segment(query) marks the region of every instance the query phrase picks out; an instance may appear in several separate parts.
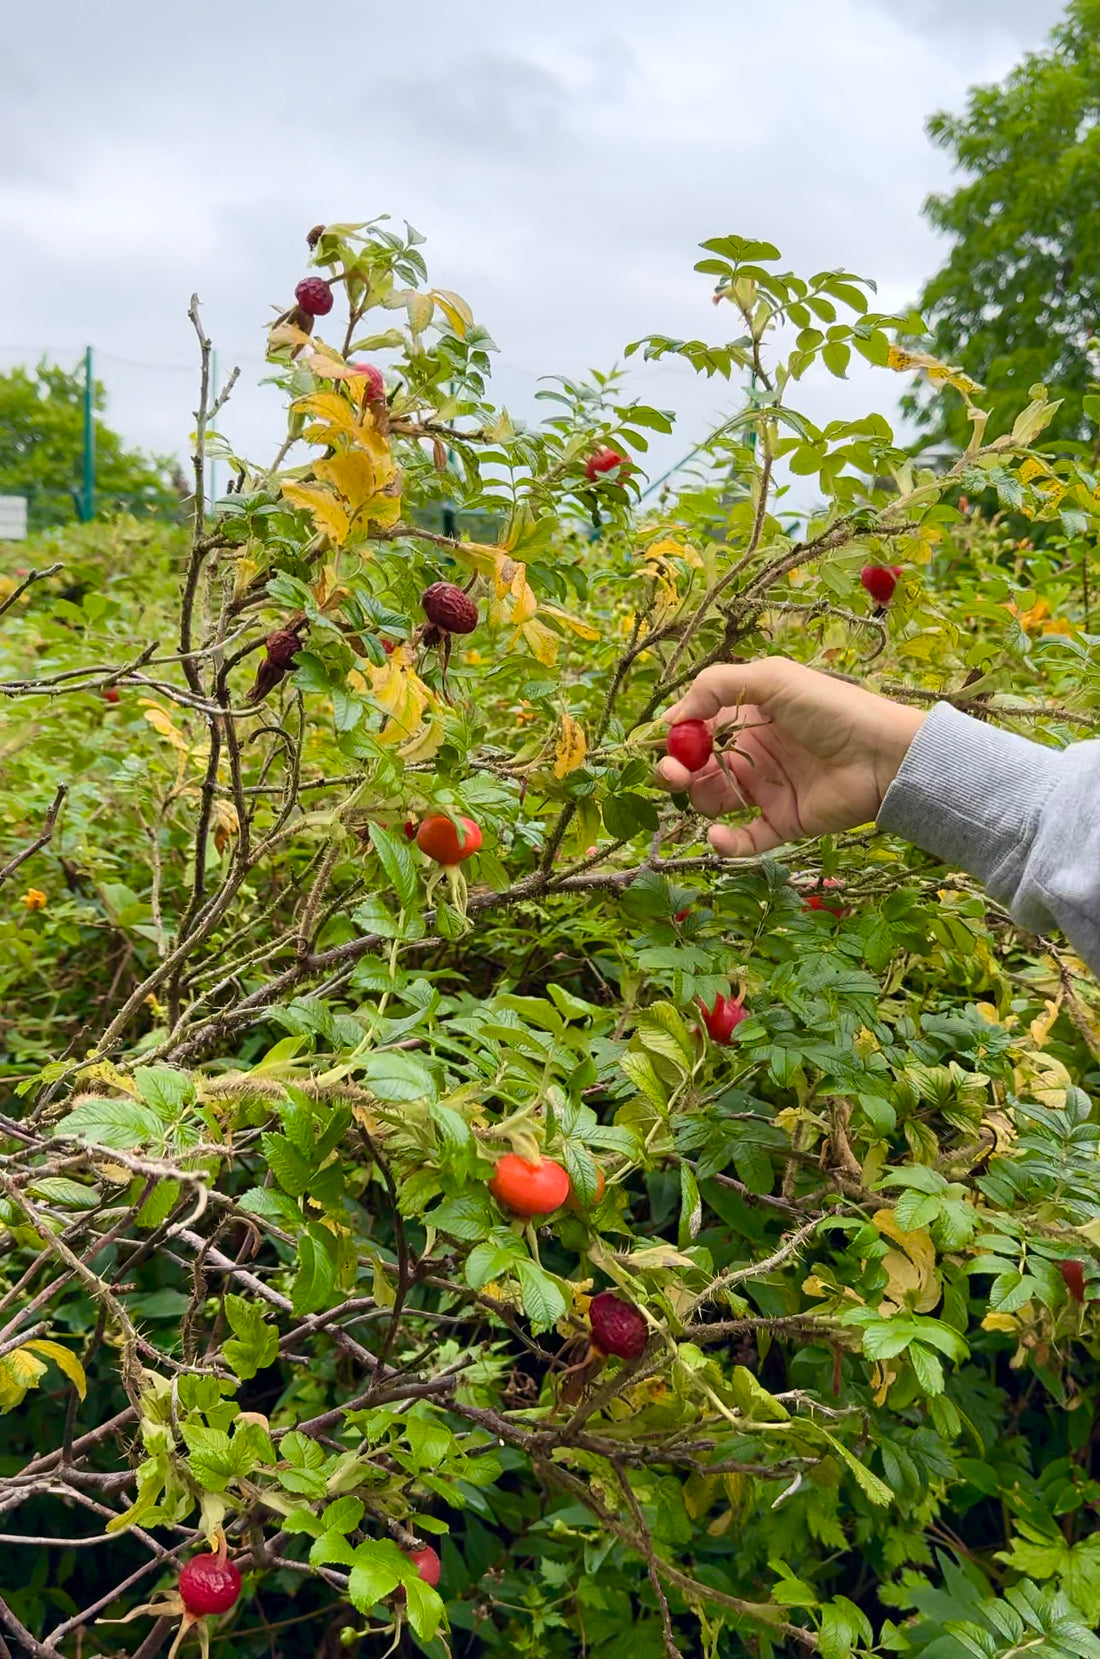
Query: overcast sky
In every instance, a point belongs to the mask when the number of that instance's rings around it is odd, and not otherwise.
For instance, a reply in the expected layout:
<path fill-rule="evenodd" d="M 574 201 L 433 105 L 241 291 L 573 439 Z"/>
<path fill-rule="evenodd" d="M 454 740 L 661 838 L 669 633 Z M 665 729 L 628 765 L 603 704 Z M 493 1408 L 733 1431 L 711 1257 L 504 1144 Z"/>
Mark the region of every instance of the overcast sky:
<path fill-rule="evenodd" d="M 243 379 L 224 424 L 237 446 L 263 461 L 278 431 L 272 391 L 260 389 L 264 323 L 305 271 L 304 233 L 314 222 L 389 213 L 424 232 L 433 279 L 465 295 L 501 349 L 494 374 L 499 399 L 529 417 L 538 375 L 610 366 L 626 342 L 650 331 L 723 338 L 732 314 L 709 305 L 710 282 L 691 271 L 700 239 L 731 232 L 773 240 L 796 271 L 840 265 L 877 279 L 883 309 L 909 304 L 941 255 L 919 212 L 926 194 L 950 182 L 946 159 L 923 136 L 930 111 L 961 106 L 970 83 L 999 77 L 1062 16 L 1062 0 L 556 0 L 421 0 L 406 6 L 367 0 L 32 0 L 7 19 L 0 83 L 0 369 L 45 353 L 69 363 L 90 342 L 111 397 L 108 417 L 131 441 L 161 452 L 184 450 L 194 405 L 194 354 L 185 307 L 196 289 L 223 368 L 240 361 Z M 672 463 L 740 397 L 681 368 L 638 368 L 637 394 L 679 412 L 676 436 L 655 455 L 652 472 Z M 860 366 L 848 384 L 807 382 L 800 404 L 817 418 L 892 406 L 898 379 Z"/>

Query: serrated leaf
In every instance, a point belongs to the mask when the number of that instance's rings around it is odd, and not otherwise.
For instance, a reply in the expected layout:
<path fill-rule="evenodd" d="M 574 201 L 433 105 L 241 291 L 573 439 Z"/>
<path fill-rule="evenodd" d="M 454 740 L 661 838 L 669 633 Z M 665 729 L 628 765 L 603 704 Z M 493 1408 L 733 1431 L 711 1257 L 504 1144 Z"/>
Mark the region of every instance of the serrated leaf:
<path fill-rule="evenodd" d="M 415 906 L 418 890 L 418 874 L 408 840 L 403 835 L 399 836 L 373 823 L 370 832 L 371 844 L 377 854 L 400 906 L 405 911 Z"/>
<path fill-rule="evenodd" d="M 291 1290 L 292 1310 L 296 1316 L 318 1312 L 327 1305 L 335 1286 L 337 1271 L 335 1243 L 331 1235 L 318 1228 L 312 1228 L 298 1238 L 299 1266 Z"/>
<path fill-rule="evenodd" d="M 535 1334 L 551 1329 L 564 1316 L 566 1309 L 565 1299 L 556 1282 L 533 1261 L 526 1259 L 517 1262 L 515 1271 L 522 1291 L 525 1312 Z"/>
<path fill-rule="evenodd" d="M 164 1123 L 156 1111 L 146 1104 L 128 1100 L 92 1097 L 82 1101 L 56 1125 L 54 1132 L 58 1137 L 68 1137 L 122 1151 L 148 1146 L 162 1146 L 165 1130 Z"/>
<path fill-rule="evenodd" d="M 424 1100 L 435 1102 L 438 1092 L 433 1073 L 423 1062 L 408 1054 L 397 1052 L 381 1052 L 367 1056 L 364 1066 L 365 1082 L 379 1100 L 394 1104 L 402 1104 Z"/>
<path fill-rule="evenodd" d="M 261 1146 L 271 1170 L 283 1191 L 291 1197 L 300 1197 L 308 1190 L 314 1173 L 311 1163 L 283 1134 L 268 1132 L 261 1135 Z"/>

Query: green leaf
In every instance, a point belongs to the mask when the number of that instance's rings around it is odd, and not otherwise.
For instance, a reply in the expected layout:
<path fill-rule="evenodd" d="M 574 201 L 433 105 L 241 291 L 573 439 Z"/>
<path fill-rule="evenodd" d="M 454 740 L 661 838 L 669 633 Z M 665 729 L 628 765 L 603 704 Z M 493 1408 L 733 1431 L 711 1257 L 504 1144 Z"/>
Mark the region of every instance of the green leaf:
<path fill-rule="evenodd" d="M 516 1271 L 523 1295 L 524 1308 L 533 1330 L 536 1334 L 550 1329 L 564 1316 L 566 1309 L 565 1299 L 555 1280 L 530 1259 L 517 1262 Z"/>
<path fill-rule="evenodd" d="M 645 797 L 631 792 L 607 795 L 601 804 L 601 812 L 605 828 L 612 839 L 630 839 L 642 831 L 651 831 L 657 828 L 658 817 L 655 805 Z"/>
<path fill-rule="evenodd" d="M 301 1211 L 291 1198 L 270 1188 L 255 1187 L 247 1190 L 238 1201 L 239 1207 L 247 1212 L 272 1221 L 285 1230 L 296 1231 L 302 1220 Z"/>
<path fill-rule="evenodd" d="M 402 1104 L 424 1100 L 435 1102 L 438 1092 L 433 1072 L 421 1061 L 409 1054 L 398 1052 L 379 1052 L 368 1056 L 364 1065 L 364 1073 L 367 1086 L 380 1100 L 393 1104 Z"/>
<path fill-rule="evenodd" d="M 183 1115 L 184 1108 L 194 1100 L 194 1085 L 187 1075 L 172 1068 L 164 1066 L 150 1067 L 137 1067 L 134 1073 L 134 1081 L 143 1100 L 150 1105 L 168 1121 L 174 1121 Z"/>
<path fill-rule="evenodd" d="M 230 1292 L 225 1299 L 226 1314 L 235 1335 L 223 1344 L 223 1352 L 227 1363 L 242 1381 L 248 1381 L 260 1370 L 272 1364 L 278 1354 L 279 1344 L 278 1332 L 269 1324 L 263 1311 L 258 1305 Z"/>
<path fill-rule="evenodd" d="M 267 1132 L 261 1136 L 261 1146 L 273 1174 L 285 1193 L 292 1197 L 301 1197 L 308 1189 L 314 1172 L 310 1161 L 282 1134 Z"/>
<path fill-rule="evenodd" d="M 83 1100 L 55 1126 L 54 1133 L 61 1138 L 71 1138 L 121 1151 L 132 1150 L 145 1146 L 163 1146 L 164 1124 L 156 1111 L 147 1105 L 121 1099 L 91 1097 Z"/>
<path fill-rule="evenodd" d="M 851 356 L 851 347 L 846 343 L 838 341 L 832 341 L 824 346 L 821 353 L 822 359 L 826 366 L 833 375 L 845 379 Z"/>
<path fill-rule="evenodd" d="M 437 1592 L 417 1576 L 405 1576 L 408 1618 L 414 1632 L 421 1642 L 431 1641 L 441 1627 L 445 1610 L 443 1601 Z"/>
<path fill-rule="evenodd" d="M 44 1177 L 29 1184 L 26 1190 L 31 1197 L 38 1198 L 56 1207 L 81 1210 L 95 1210 L 103 1198 L 96 1186 L 83 1184 L 67 1177 Z"/>
<path fill-rule="evenodd" d="M 888 1486 L 877 1476 L 835 1436 L 823 1429 L 818 1430 L 840 1457 L 855 1478 L 858 1485 L 868 1498 L 876 1505 L 886 1507 L 892 1502 L 893 1496 Z"/>
<path fill-rule="evenodd" d="M 372 824 L 370 830 L 371 844 L 377 854 L 400 906 L 404 911 L 413 908 L 416 904 L 419 886 L 418 874 L 409 843 L 403 834 L 397 835 L 376 824 Z"/>
<path fill-rule="evenodd" d="M 348 1594 L 353 1606 L 364 1615 L 377 1603 L 390 1595 L 403 1580 L 408 1563 L 395 1544 L 387 1540 L 365 1540 L 357 1546 L 354 1553 L 354 1565 L 349 1575 Z"/>
<path fill-rule="evenodd" d="M 298 1239 L 299 1265 L 291 1290 L 292 1310 L 296 1317 L 317 1312 L 328 1305 L 336 1282 L 337 1262 L 334 1237 L 326 1230 L 313 1225 Z"/>

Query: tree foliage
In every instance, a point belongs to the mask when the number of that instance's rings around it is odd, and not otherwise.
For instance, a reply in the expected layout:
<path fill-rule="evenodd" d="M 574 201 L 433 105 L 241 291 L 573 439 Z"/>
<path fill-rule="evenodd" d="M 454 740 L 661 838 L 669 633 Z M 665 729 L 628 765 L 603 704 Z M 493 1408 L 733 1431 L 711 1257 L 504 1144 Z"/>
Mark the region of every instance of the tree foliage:
<path fill-rule="evenodd" d="M 71 372 L 42 360 L 33 372 L 19 366 L 0 376 L 0 492 L 28 496 L 28 518 L 32 529 L 70 521 L 79 516 L 76 503 L 83 484 L 84 423 L 84 372 Z M 96 493 L 100 510 L 117 511 L 120 505 L 136 511 L 144 503 L 162 509 L 174 499 L 170 477 L 172 463 L 126 448 L 118 434 L 97 418 L 95 425 Z M 106 392 L 98 380 L 94 387 L 95 410 L 106 409 Z"/>
<path fill-rule="evenodd" d="M 646 512 L 636 503 L 647 434 L 670 422 L 611 379 L 556 383 L 546 422 L 521 428 L 489 399 L 490 340 L 457 296 L 430 284 L 417 237 L 374 223 L 315 235 L 315 262 L 343 296 L 332 341 L 291 309 L 271 331 L 271 362 L 288 395 L 288 444 L 273 467 L 230 456 L 239 486 L 184 534 L 125 521 L 43 542 L 0 603 L 5 790 L 0 808 L 0 1067 L 11 1092 L 0 1126 L 0 1506 L 17 1561 L 0 1596 L 4 1641 L 41 1659 L 122 1650 L 130 1615 L 145 1659 L 170 1640 L 179 1563 L 207 1542 L 227 1543 L 245 1591 L 214 1636 L 239 1656 L 383 1651 L 646 1659 L 663 1655 L 1095 1659 L 1100 1597 L 1093 1469 L 1100 1233 L 1095 1112 L 1100 997 L 1072 953 L 1021 934 L 970 882 L 867 830 L 730 867 L 709 854 L 700 821 L 652 788 L 661 707 L 707 661 L 775 649 L 929 702 L 940 696 L 1057 744 L 1094 729 L 1100 690 L 1078 578 L 1094 547 L 1097 479 L 1076 460 L 1035 450 L 1050 408 L 1038 397 L 1005 428 L 974 415 L 972 444 L 945 478 L 915 468 L 880 415 L 818 427 L 793 402 L 804 374 L 903 359 L 856 277 L 785 273 L 769 244 L 717 237 L 700 262 L 734 331 L 716 344 L 654 335 L 635 349 L 757 384 L 679 495 Z M 507 1152 L 560 1162 L 571 1198 L 548 1217 L 516 1218 L 488 1190 Z M 593 1350 L 587 1308 L 607 1288 L 642 1312 L 649 1344 L 626 1361 Z M 405 831 L 431 811 L 478 822 L 483 848 L 462 867 L 433 867 Z M 1040 554 L 944 502 L 981 486 L 1048 529 Z M 425 632 L 420 595 L 441 579 L 470 588 L 479 627 L 448 642 Z M 422 522 L 445 496 L 503 526 L 495 544 L 438 534 Z M 775 491 L 778 462 L 820 482 L 823 507 L 796 534 Z M 737 993 L 749 1012 L 725 1047 L 700 1034 L 697 1003 Z M 889 613 L 875 614 L 857 580 L 869 559 L 904 567 Z M 409 1552 L 433 1540 L 444 1561 L 438 1594 L 416 1574 Z M 631 464 L 590 480 L 586 460 L 604 446 Z M 385 399 L 358 354 L 386 364 Z"/>
<path fill-rule="evenodd" d="M 1095 0 L 1073 0 L 1045 50 L 1032 53 L 999 84 L 975 87 L 962 114 L 939 113 L 928 124 L 934 142 L 950 153 L 965 180 L 956 190 L 930 197 L 924 210 L 932 226 L 950 240 L 946 261 L 925 286 L 918 305 L 930 324 L 932 349 L 986 387 L 984 402 L 1001 421 L 1026 398 L 1031 384 L 1043 380 L 1063 403 L 1051 427 L 1052 437 L 1082 439 L 1092 431 L 1099 407 L 1086 405 L 1098 371 L 1096 337 L 1100 315 L 1100 4 Z M 964 447 L 969 433 L 964 410 L 946 393 L 923 390 L 913 394 L 909 406 L 936 437 Z"/>

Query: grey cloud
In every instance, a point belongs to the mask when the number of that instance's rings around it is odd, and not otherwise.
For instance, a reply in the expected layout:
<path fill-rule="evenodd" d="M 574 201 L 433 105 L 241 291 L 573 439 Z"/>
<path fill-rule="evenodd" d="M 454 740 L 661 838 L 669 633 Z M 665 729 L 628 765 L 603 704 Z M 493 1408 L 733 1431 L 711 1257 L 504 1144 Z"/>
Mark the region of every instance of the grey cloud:
<path fill-rule="evenodd" d="M 0 187 L 0 363 L 90 341 L 101 347 L 113 418 L 131 439 L 160 449 L 184 446 L 194 398 L 186 299 L 197 288 L 224 364 L 240 358 L 244 372 L 224 424 L 237 443 L 262 457 L 276 429 L 272 393 L 260 388 L 263 323 L 305 270 L 304 232 L 314 221 L 389 212 L 426 232 L 432 276 L 466 295 L 500 344 L 499 392 L 521 415 L 536 416 L 535 375 L 610 364 L 627 341 L 651 330 L 721 338 L 730 320 L 709 304 L 709 282 L 691 272 L 700 239 L 732 230 L 771 238 L 796 269 L 838 264 L 879 277 L 885 305 L 906 304 L 939 257 L 919 204 L 949 178 L 946 159 L 928 146 L 922 127 L 931 108 L 962 103 L 968 83 L 1004 73 L 1022 45 L 999 28 L 962 35 L 936 25 L 941 0 L 678 0 L 605 0 L 596 22 L 589 0 L 560 0 L 552 13 L 528 0 L 423 0 L 409 13 L 369 0 L 329 0 L 313 29 L 298 0 L 148 5 L 148 0 L 49 0 L 25 10 L 12 54 L 0 68 L 0 134 L 7 133 Z M 655 459 L 672 461 L 740 393 L 672 366 L 636 369 L 638 394 L 681 407 L 681 426 Z M 802 399 L 813 415 L 854 413 L 893 401 L 896 382 L 858 370 L 849 383 L 807 384 Z M 951 10 L 981 18 L 983 7 L 950 0 Z M 1008 16 L 1012 0 L 996 0 L 983 11 Z"/>
<path fill-rule="evenodd" d="M 1002 34 L 1012 36 L 1029 49 L 1037 48 L 1049 31 L 1065 14 L 1067 0 L 873 0 L 874 4 L 907 26 L 926 32 Z"/>

